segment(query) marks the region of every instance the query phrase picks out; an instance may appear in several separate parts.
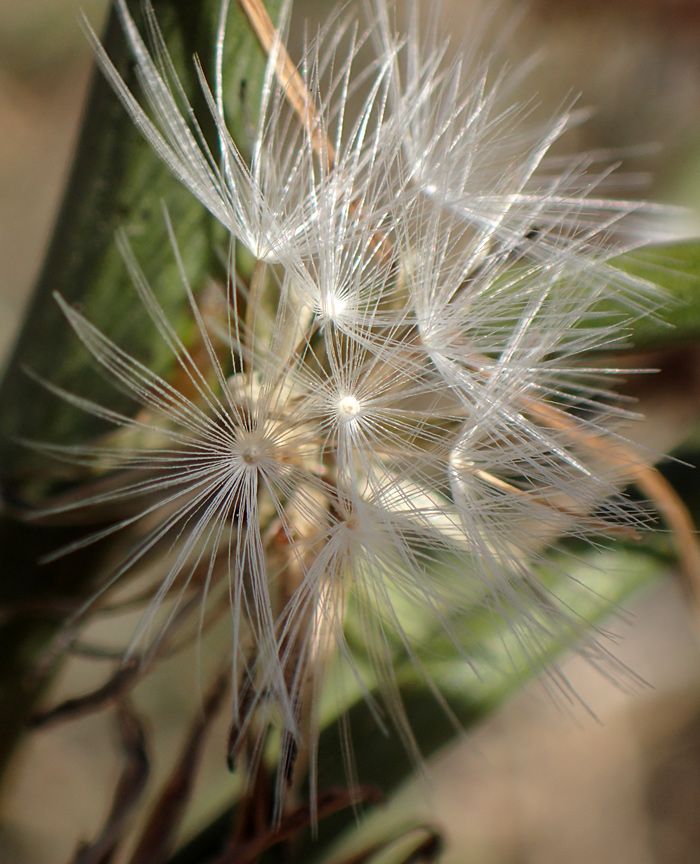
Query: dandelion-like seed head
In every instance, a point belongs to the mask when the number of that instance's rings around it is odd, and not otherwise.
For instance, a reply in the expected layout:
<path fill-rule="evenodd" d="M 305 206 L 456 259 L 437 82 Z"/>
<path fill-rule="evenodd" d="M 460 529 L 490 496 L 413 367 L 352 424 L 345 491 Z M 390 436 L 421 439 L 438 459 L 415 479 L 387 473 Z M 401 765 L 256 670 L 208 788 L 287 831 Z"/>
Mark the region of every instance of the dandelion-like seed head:
<path fill-rule="evenodd" d="M 271 40 L 259 121 L 248 164 L 226 126 L 219 68 L 211 88 L 202 81 L 220 147 L 212 154 L 165 63 L 149 54 L 123 0 L 116 0 L 151 114 L 127 88 L 96 38 L 98 58 L 126 108 L 171 171 L 256 259 L 253 275 L 227 274 L 237 294 L 216 326 L 204 319 L 170 231 L 197 334 L 186 346 L 161 309 L 124 240 L 121 247 L 140 298 L 172 353 L 183 386 L 147 370 L 63 302 L 70 324 L 98 363 L 143 406 L 132 418 L 63 392 L 64 399 L 115 423 L 116 481 L 87 501 L 133 506 L 132 512 L 101 537 L 141 523 L 145 535 L 116 568 L 110 585 L 156 553 L 167 575 L 150 608 L 166 602 L 198 614 L 202 630 L 222 602 L 230 605 L 234 716 L 231 751 L 259 759 L 270 723 L 280 730 L 283 786 L 299 746 L 316 758 L 322 686 L 333 663 L 347 663 L 367 700 L 376 705 L 376 684 L 405 741 L 410 739 L 393 668 L 397 655 L 406 656 L 429 678 L 410 633 L 438 630 L 469 665 L 477 633 L 463 632 L 478 610 L 503 622 L 508 653 L 515 645 L 537 667 L 552 640 L 576 639 L 587 627 L 539 578 L 537 569 L 558 537 L 586 538 L 637 525 L 641 517 L 619 491 L 632 474 L 604 443 L 624 412 L 612 407 L 603 383 L 607 369 L 586 359 L 616 342 L 625 323 L 653 296 L 653 287 L 607 263 L 634 243 L 624 221 L 641 207 L 591 197 L 597 181 L 577 159 L 558 175 L 546 167 L 547 150 L 568 125 L 566 116 L 532 132 L 523 131 L 521 110 L 502 104 L 505 77 L 446 58 L 445 44 L 423 43 L 415 14 L 407 35 L 395 32 L 384 0 L 371 0 L 373 24 L 365 34 L 334 19 L 308 47 L 293 76 L 279 36 Z M 106 446 L 62 455 L 103 466 Z M 157 446 L 132 447 L 126 432 L 145 430 Z M 612 325 L 598 314 L 611 298 L 624 311 Z M 585 650 L 595 664 L 609 659 L 604 645 L 588 642 Z M 362 44 L 374 45 L 374 60 L 359 61 Z"/>

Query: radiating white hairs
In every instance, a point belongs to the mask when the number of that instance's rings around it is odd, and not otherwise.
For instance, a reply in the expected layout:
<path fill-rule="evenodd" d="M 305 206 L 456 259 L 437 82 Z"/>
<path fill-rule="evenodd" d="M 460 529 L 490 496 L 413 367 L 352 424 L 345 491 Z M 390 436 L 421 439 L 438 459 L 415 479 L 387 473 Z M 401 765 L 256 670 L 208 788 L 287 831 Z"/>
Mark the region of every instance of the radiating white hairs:
<path fill-rule="evenodd" d="M 627 322 L 655 301 L 653 287 L 610 266 L 611 257 L 641 241 L 638 228 L 648 214 L 643 205 L 599 199 L 585 158 L 548 168 L 547 151 L 568 125 L 567 115 L 530 131 L 521 108 L 506 101 L 508 74 L 472 64 L 476 52 L 448 62 L 445 42 L 421 39 L 417 5 L 407 33 L 397 33 L 384 0 L 368 3 L 372 24 L 365 32 L 345 10 L 309 44 L 296 71 L 308 95 L 306 116 L 289 106 L 278 73 L 285 48 L 277 38 L 269 54 L 250 163 L 227 129 L 221 90 L 222 25 L 213 91 L 199 73 L 218 139 L 212 151 L 160 45 L 152 57 L 122 0 L 116 3 L 139 73 L 141 97 L 129 91 L 94 34 L 91 39 L 103 70 L 137 126 L 175 176 L 259 262 L 248 284 L 232 271 L 238 302 L 216 321 L 204 318 L 181 266 L 182 282 L 196 326 L 196 352 L 167 320 L 123 237 L 119 241 L 136 290 L 188 384 L 179 388 L 131 358 L 76 311 L 60 301 L 72 328 L 99 364 L 143 407 L 134 419 L 65 393 L 63 397 L 128 431 L 141 429 L 148 444 L 118 443 L 52 451 L 96 465 L 108 462 L 121 483 L 91 500 L 132 503 L 132 513 L 111 530 L 142 524 L 142 535 L 111 576 L 117 581 L 157 551 L 163 576 L 130 649 L 144 641 L 162 604 L 198 597 L 203 620 L 209 599 L 230 605 L 235 742 L 260 735 L 272 716 L 288 754 L 301 744 L 315 753 L 322 685 L 333 655 L 347 664 L 380 718 L 379 693 L 406 741 L 411 742 L 392 665 L 398 652 L 408 653 L 422 667 L 410 620 L 431 620 L 470 662 L 459 619 L 479 607 L 498 619 L 534 665 L 554 638 L 576 639 L 588 628 L 539 581 L 537 567 L 553 542 L 564 536 L 585 538 L 636 525 L 642 517 L 620 494 L 631 467 L 607 455 L 602 443 L 621 414 L 605 389 L 610 370 L 586 359 L 623 341 Z M 589 640 L 585 651 L 597 662 L 606 663 L 605 647 Z M 361 644 L 345 634 L 348 614 Z M 290 8 L 285 2 L 279 32 L 286 29 Z M 620 314 L 600 314 L 610 300 Z"/>

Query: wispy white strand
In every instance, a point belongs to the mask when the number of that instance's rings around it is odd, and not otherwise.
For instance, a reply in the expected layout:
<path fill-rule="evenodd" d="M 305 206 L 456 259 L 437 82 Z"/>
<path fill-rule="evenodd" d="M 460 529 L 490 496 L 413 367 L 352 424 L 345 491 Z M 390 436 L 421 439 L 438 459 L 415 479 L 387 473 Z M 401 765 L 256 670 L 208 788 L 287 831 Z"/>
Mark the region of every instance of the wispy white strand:
<path fill-rule="evenodd" d="M 604 384 L 617 370 L 591 364 L 588 355 L 617 346 L 633 316 L 657 302 L 653 287 L 610 266 L 610 259 L 636 242 L 637 226 L 654 208 L 597 197 L 605 170 L 589 179 L 587 158 L 548 162 L 548 150 L 572 122 L 570 111 L 534 131 L 525 122 L 529 108 L 509 103 L 510 77 L 468 57 L 447 62 L 447 42 L 421 35 L 416 2 L 407 34 L 398 34 L 385 0 L 367 0 L 375 26 L 366 30 L 336 16 L 307 47 L 298 71 L 314 111 L 314 130 L 288 106 L 276 73 L 292 5 L 286 1 L 264 76 L 260 113 L 248 165 L 226 126 L 223 63 L 227 0 L 222 5 L 216 38 L 213 89 L 197 69 L 216 129 L 219 154 L 209 150 L 157 32 L 155 57 L 147 50 L 123 0 L 116 3 L 138 70 L 146 110 L 124 84 L 93 32 L 88 31 L 100 64 L 132 119 L 174 175 L 258 260 L 255 289 L 229 274 L 248 310 L 228 307 L 224 321 L 206 321 L 190 287 L 169 220 L 168 229 L 204 362 L 189 348 L 168 320 L 122 235 L 118 242 L 139 298 L 188 383 L 188 395 L 128 355 L 59 297 L 66 318 L 93 358 L 142 409 L 134 419 L 47 383 L 54 394 L 116 427 L 112 435 L 85 448 L 45 445 L 54 456 L 115 476 L 117 483 L 54 506 L 53 514 L 133 502 L 133 512 L 70 547 L 77 548 L 121 531 L 142 531 L 109 576 L 108 587 L 158 553 L 164 558 L 164 580 L 130 643 L 153 652 L 190 592 L 200 593 L 200 623 L 209 597 L 223 581 L 231 607 L 235 742 L 258 736 L 251 759 L 259 758 L 266 712 L 276 715 L 287 750 L 306 745 L 315 761 L 322 685 L 331 652 L 346 663 L 382 724 L 373 689 L 378 684 L 388 712 L 409 750 L 415 750 L 392 667 L 397 655 L 409 656 L 425 676 L 411 628 L 423 617 L 471 662 L 458 617 L 487 609 L 535 666 L 552 639 L 580 637 L 586 623 L 538 582 L 537 568 L 559 536 L 588 537 L 644 521 L 620 494 L 629 466 L 613 464 L 585 442 L 610 433 L 629 412 L 611 404 Z M 373 680 L 344 631 L 347 610 L 353 613 Z M 582 649 L 597 666 L 606 663 L 606 649 L 593 639 Z M 159 606 L 172 601 L 166 625 L 153 637 Z M 621 310 L 617 322 L 599 316 L 610 298 Z M 371 42 L 376 56 L 362 60 Z"/>

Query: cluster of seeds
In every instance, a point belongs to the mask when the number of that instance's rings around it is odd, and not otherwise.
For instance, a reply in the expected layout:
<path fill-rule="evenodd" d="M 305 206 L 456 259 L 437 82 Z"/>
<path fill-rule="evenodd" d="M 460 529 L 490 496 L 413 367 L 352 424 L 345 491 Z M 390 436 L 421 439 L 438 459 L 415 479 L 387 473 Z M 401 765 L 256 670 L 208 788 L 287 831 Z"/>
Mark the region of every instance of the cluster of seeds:
<path fill-rule="evenodd" d="M 197 332 L 196 345 L 185 344 L 163 312 L 123 237 L 121 247 L 141 301 L 169 346 L 188 387 L 176 387 L 129 356 L 65 303 L 65 316 L 95 359 L 143 408 L 134 419 L 75 398 L 75 402 L 122 427 L 109 447 L 81 448 L 83 460 L 109 464 L 120 482 L 92 500 L 132 503 L 133 513 L 109 531 L 141 525 L 141 536 L 112 574 L 111 584 L 155 555 L 162 578 L 131 645 L 150 639 L 162 604 L 170 605 L 151 650 L 188 602 L 204 623 L 211 607 L 230 609 L 235 751 L 273 720 L 282 731 L 287 767 L 300 743 L 314 750 L 322 682 L 332 657 L 349 664 L 369 700 L 376 686 L 401 729 L 404 725 L 392 663 L 399 649 L 421 663 L 408 620 L 430 618 L 465 655 L 459 616 L 480 607 L 500 621 L 534 663 L 556 633 L 581 633 L 584 624 L 539 582 L 537 565 L 555 540 L 633 529 L 639 517 L 619 493 L 633 464 L 622 459 L 611 430 L 623 415 L 605 389 L 610 370 L 590 358 L 623 343 L 626 323 L 650 299 L 650 287 L 610 265 L 610 258 L 637 243 L 644 209 L 635 204 L 599 199 L 595 190 L 606 176 L 587 158 L 547 160 L 547 151 L 570 123 L 568 114 L 529 130 L 526 106 L 511 105 L 511 79 L 470 56 L 449 60 L 447 43 L 422 34 L 416 5 L 405 34 L 398 31 L 384 0 L 372 0 L 365 31 L 347 13 L 333 18 L 293 67 L 282 42 L 290 10 L 286 2 L 278 28 L 267 30 L 267 60 L 259 119 L 247 159 L 227 129 L 221 80 L 227 2 L 223 4 L 213 85 L 200 75 L 218 140 L 211 150 L 160 46 L 149 53 L 123 0 L 116 1 L 141 82 L 141 97 L 131 94 L 94 36 L 98 60 L 131 117 L 171 171 L 231 234 L 230 273 L 219 317 L 205 314 L 180 267 Z M 349 613 L 373 672 L 369 680 L 356 661 L 357 642 L 346 635 Z M 239 261 L 253 258 L 244 276 Z"/>

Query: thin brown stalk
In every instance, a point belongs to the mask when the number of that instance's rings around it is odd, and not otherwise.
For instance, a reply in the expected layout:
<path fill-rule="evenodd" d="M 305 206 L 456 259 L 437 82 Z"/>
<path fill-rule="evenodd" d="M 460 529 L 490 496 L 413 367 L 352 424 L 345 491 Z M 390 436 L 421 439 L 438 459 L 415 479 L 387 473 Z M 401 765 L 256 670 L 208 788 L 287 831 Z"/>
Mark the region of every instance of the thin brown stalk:
<path fill-rule="evenodd" d="M 180 756 L 151 813 L 129 864 L 162 864 L 172 851 L 181 820 L 190 799 L 207 733 L 218 712 L 230 682 L 230 670 L 227 663 L 226 669 L 215 679 L 202 708 L 193 721 Z"/>
<path fill-rule="evenodd" d="M 288 101 L 301 120 L 309 135 L 313 148 L 326 167 L 330 168 L 335 160 L 334 148 L 323 131 L 321 123 L 310 95 L 294 63 L 288 53 L 261 0 L 239 0 L 240 5 L 254 30 L 263 49 L 269 57 L 275 51 L 276 61 L 275 73 Z"/>
<path fill-rule="evenodd" d="M 556 408 L 534 400 L 528 400 L 528 410 L 551 428 L 563 431 L 569 439 L 586 447 L 617 468 L 648 497 L 675 537 L 682 573 L 695 604 L 700 610 L 700 544 L 697 531 L 690 513 L 678 494 L 655 467 L 639 459 L 630 447 L 612 437 L 591 431 L 573 418 Z"/>
<path fill-rule="evenodd" d="M 90 844 L 80 848 L 72 860 L 72 864 L 110 864 L 126 829 L 137 809 L 149 775 L 149 764 L 143 730 L 137 717 L 126 706 L 121 704 L 117 715 L 123 751 L 126 757 L 126 762 L 115 791 L 110 814 L 97 840 Z"/>

